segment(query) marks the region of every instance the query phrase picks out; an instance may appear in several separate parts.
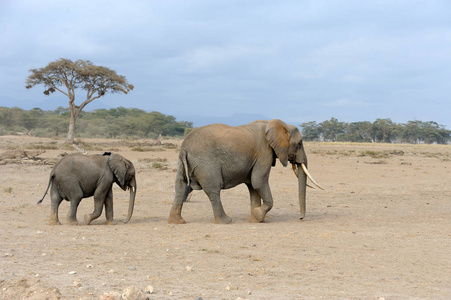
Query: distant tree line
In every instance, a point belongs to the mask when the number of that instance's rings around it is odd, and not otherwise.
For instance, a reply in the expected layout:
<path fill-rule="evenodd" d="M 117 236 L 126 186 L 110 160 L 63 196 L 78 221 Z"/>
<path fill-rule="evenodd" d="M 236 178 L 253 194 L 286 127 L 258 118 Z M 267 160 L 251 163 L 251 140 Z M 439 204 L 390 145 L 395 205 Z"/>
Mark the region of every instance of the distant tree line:
<path fill-rule="evenodd" d="M 373 122 L 366 121 L 347 123 L 338 121 L 335 117 L 320 123 L 314 121 L 301 124 L 303 139 L 309 141 L 373 142 L 384 143 L 407 143 L 446 144 L 451 142 L 451 131 L 433 121 L 426 122 L 418 121 L 410 121 L 406 123 L 396 123 L 388 119 L 378 119 Z M 140 109 L 119 107 L 110 109 L 97 109 L 93 111 L 82 111 L 76 125 L 76 137 L 135 138 L 149 138 L 156 139 L 160 133 L 165 136 L 183 136 L 193 129 L 193 122 L 176 121 L 175 117 L 155 111 L 148 113 Z M 36 108 L 29 110 L 25 110 L 15 107 L 9 108 L 0 106 L 0 135 L 21 134 L 42 137 L 66 137 L 70 116 L 70 109 L 61 107 L 52 111 Z"/>
<path fill-rule="evenodd" d="M 340 122 L 335 118 L 318 123 L 314 121 L 301 124 L 303 139 L 309 141 L 331 141 L 360 142 L 400 143 L 407 143 L 446 144 L 451 142 L 451 131 L 444 128 L 444 126 L 432 121 L 427 122 L 417 121 L 409 121 L 405 124 L 401 123 L 396 123 L 389 119 L 378 119 L 373 122 L 365 121 L 348 123 L 344 122 Z"/>
<path fill-rule="evenodd" d="M 157 138 L 159 134 L 166 136 L 182 136 L 192 129 L 192 122 L 176 121 L 175 117 L 169 115 L 165 115 L 156 111 L 148 113 L 140 109 L 119 107 L 110 109 L 99 109 L 89 112 L 82 111 L 80 114 L 76 124 L 76 137 L 93 137 L 116 138 L 125 138 L 129 137 L 138 138 Z M 45 111 L 39 108 L 35 108 L 30 110 L 25 110 L 15 107 L 10 108 L 4 107 L 0 107 L 0 135 L 14 134 L 23 134 L 44 137 L 65 137 L 70 119 L 70 109 L 66 108 L 60 107 L 52 111 Z"/>

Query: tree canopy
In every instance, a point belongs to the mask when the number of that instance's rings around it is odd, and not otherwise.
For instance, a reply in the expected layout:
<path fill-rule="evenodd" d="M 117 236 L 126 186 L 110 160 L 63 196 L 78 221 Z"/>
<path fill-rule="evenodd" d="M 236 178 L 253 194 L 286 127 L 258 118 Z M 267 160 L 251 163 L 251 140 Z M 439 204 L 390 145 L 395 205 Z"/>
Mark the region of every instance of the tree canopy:
<path fill-rule="evenodd" d="M 45 67 L 37 69 L 30 69 L 30 74 L 26 80 L 26 88 L 29 89 L 37 85 L 44 85 L 44 94 L 49 95 L 56 91 L 60 92 L 69 98 L 70 119 L 67 137 L 67 141 L 72 143 L 74 138 L 75 123 L 84 107 L 91 102 L 103 96 L 107 93 L 122 93 L 127 94 L 135 87 L 129 84 L 124 76 L 119 75 L 114 71 L 102 66 L 97 66 L 87 60 L 80 60 L 74 61 L 62 58 L 50 63 Z M 86 91 L 86 99 L 79 105 L 75 104 L 75 89 L 81 89 Z"/>

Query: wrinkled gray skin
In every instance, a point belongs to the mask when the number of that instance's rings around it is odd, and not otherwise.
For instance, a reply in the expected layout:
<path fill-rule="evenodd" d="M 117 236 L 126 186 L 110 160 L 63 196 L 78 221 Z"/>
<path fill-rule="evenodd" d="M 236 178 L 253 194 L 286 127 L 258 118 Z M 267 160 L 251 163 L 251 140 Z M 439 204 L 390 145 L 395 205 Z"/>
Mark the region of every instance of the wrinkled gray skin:
<path fill-rule="evenodd" d="M 248 221 L 255 222 L 263 222 L 266 215 L 273 205 L 273 201 L 268 181 L 271 168 L 276 162 L 276 157 L 286 167 L 288 162 L 298 166 L 299 180 L 299 201 L 301 209 L 301 220 L 305 214 L 305 201 L 306 177 L 303 171 L 299 167 L 301 163 L 307 164 L 307 159 L 302 143 L 301 135 L 296 126 L 286 125 L 283 121 L 275 119 L 270 121 L 256 121 L 246 125 L 236 127 L 232 127 L 222 124 L 213 124 L 195 129 L 185 138 L 180 150 L 175 186 L 176 195 L 171 209 L 168 221 L 170 223 L 180 224 L 185 222 L 181 215 L 182 207 L 189 193 L 193 190 L 204 190 L 211 202 L 216 223 L 229 223 L 233 220 L 225 213 L 220 198 L 220 189 L 228 189 L 242 183 L 247 185 L 250 195 L 250 205 L 251 215 Z"/>
<path fill-rule="evenodd" d="M 128 222 L 133 214 L 134 202 L 136 194 L 136 188 L 135 169 L 131 162 L 120 155 L 106 152 L 102 155 L 94 155 L 90 156 L 79 154 L 73 154 L 65 156 L 56 164 L 51 172 L 48 187 L 43 197 L 38 203 L 42 202 L 50 186 L 51 206 L 50 219 L 49 223 L 52 225 L 61 224 L 58 217 L 58 208 L 63 199 L 70 202 L 70 207 L 67 217 L 67 222 L 74 225 L 78 224 L 76 216 L 78 205 L 83 198 L 94 196 L 94 209 L 93 213 L 84 215 L 85 223 L 89 224 L 100 216 L 102 212 L 103 206 L 105 206 L 106 224 L 114 224 L 113 213 L 113 197 L 112 186 L 114 182 L 120 186 L 124 191 L 129 187 L 130 191 L 129 210 L 126 222 Z"/>

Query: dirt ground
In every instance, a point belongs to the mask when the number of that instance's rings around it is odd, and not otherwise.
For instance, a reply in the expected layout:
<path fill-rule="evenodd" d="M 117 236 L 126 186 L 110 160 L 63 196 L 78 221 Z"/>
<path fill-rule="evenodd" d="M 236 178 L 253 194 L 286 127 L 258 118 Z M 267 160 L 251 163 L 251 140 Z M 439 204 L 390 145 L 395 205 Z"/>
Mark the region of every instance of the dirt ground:
<path fill-rule="evenodd" d="M 70 226 L 64 221 L 70 203 L 64 201 L 60 207 L 61 226 L 49 226 L 50 199 L 48 194 L 41 205 L 35 205 L 46 189 L 51 168 L 61 154 L 75 152 L 72 147 L 64 147 L 63 140 L 28 137 L 1 136 L 0 144 L 0 299 L 147 299 L 321 299 L 451 299 L 451 146 L 425 145 L 411 145 L 306 143 L 310 172 L 326 191 L 308 189 L 307 194 L 307 216 L 300 221 L 297 194 L 297 181 L 290 168 L 283 168 L 279 162 L 271 173 L 270 180 L 274 201 L 265 223 L 249 223 L 249 201 L 247 188 L 243 185 L 222 192 L 222 202 L 233 223 L 228 225 L 215 225 L 209 200 L 202 191 L 195 191 L 189 202 L 185 203 L 182 214 L 187 223 L 180 225 L 167 224 L 167 218 L 173 198 L 179 141 L 164 141 L 177 145 L 153 146 L 151 141 L 83 139 L 81 145 L 90 155 L 112 150 L 133 161 L 137 173 L 138 190 L 134 214 L 129 224 L 122 223 L 127 214 L 129 193 L 114 186 L 114 208 L 117 225 L 104 225 L 105 214 L 88 226 L 83 223 L 83 215 L 93 210 L 93 198 L 82 200 L 78 212 L 79 226 Z"/>

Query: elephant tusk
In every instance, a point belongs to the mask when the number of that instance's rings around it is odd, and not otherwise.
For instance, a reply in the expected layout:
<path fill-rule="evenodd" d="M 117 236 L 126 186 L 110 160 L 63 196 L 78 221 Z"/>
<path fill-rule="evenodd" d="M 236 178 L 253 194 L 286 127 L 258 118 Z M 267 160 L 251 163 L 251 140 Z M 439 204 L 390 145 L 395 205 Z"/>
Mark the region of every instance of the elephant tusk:
<path fill-rule="evenodd" d="M 301 164 L 303 170 L 307 176 L 312 182 L 313 183 L 319 188 L 322 190 L 324 190 L 324 188 L 319 185 L 313 178 L 308 171 L 304 163 Z"/>
<path fill-rule="evenodd" d="M 297 168 L 295 164 L 292 164 L 292 169 L 297 178 L 299 178 Z M 312 186 L 307 183 L 306 182 L 306 186 L 310 188 L 314 189 L 316 188 Z"/>
<path fill-rule="evenodd" d="M 296 164 L 292 164 L 292 169 L 297 178 L 298 178 L 298 174 L 297 169 L 295 165 Z"/>

